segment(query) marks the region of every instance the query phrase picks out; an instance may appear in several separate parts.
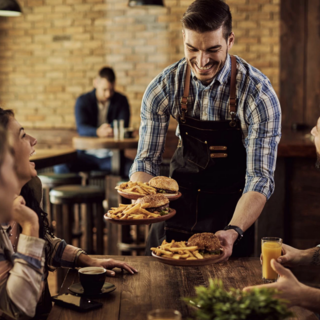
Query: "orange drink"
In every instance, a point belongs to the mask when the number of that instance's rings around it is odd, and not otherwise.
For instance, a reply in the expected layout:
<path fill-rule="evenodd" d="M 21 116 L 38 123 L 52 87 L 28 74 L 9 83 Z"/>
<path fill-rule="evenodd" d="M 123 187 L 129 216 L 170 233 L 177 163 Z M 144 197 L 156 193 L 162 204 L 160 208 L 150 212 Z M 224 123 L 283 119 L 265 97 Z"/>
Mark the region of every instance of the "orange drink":
<path fill-rule="evenodd" d="M 262 278 L 267 281 L 276 281 L 278 278 L 278 274 L 272 269 L 271 264 L 271 260 L 273 259 L 277 260 L 281 255 L 282 245 L 282 240 L 281 238 L 269 237 L 265 237 L 267 238 L 262 238 Z"/>

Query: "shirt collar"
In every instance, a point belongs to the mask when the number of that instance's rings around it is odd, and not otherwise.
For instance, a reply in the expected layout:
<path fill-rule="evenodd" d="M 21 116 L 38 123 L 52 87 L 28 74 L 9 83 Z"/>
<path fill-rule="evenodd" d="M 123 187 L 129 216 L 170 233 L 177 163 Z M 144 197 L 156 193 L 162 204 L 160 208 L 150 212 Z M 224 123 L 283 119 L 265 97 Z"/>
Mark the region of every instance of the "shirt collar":
<path fill-rule="evenodd" d="M 213 86 L 212 85 L 216 82 L 214 81 L 219 81 L 220 84 L 222 84 L 228 81 L 231 70 L 231 58 L 229 54 L 228 55 L 225 64 L 218 74 L 218 75 L 215 76 L 212 81 L 207 87 Z M 194 73 L 192 69 L 191 70 L 191 75 L 193 80 L 198 81 L 201 83 L 197 78 Z"/>

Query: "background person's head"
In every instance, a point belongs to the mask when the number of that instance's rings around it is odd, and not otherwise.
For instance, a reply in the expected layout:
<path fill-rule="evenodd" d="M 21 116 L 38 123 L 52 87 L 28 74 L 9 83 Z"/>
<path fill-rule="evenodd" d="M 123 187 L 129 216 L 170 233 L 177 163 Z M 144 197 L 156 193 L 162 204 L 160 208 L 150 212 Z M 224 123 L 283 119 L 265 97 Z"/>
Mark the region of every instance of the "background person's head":
<path fill-rule="evenodd" d="M 225 63 L 228 52 L 232 47 L 234 42 L 234 35 L 232 32 L 232 16 L 228 5 L 221 0 L 196 0 L 189 6 L 182 19 L 184 46 L 185 56 L 195 75 L 199 80 L 205 84 L 210 83 L 216 74 L 221 70 Z"/>
<path fill-rule="evenodd" d="M 96 97 L 99 102 L 104 103 L 108 101 L 114 94 L 115 90 L 115 83 L 116 79 L 115 74 L 112 68 L 106 67 L 105 67 L 100 70 L 98 75 L 96 79 L 94 79 L 94 83 L 93 83 L 96 90 Z"/>
<path fill-rule="evenodd" d="M 7 135 L 6 131 L 0 126 L 0 223 L 6 222 L 10 220 L 13 201 L 15 196 L 19 191 L 18 182 L 15 171 L 14 159 L 13 155 L 13 151 L 8 142 Z"/>
<path fill-rule="evenodd" d="M 10 136 L 10 141 L 12 141 L 12 145 L 14 152 L 15 163 L 16 167 L 16 171 L 19 183 L 20 189 L 30 180 L 38 174 L 35 168 L 35 164 L 29 161 L 30 156 L 35 152 L 34 146 L 36 145 L 37 141 L 36 139 L 26 133 L 24 129 L 14 117 L 14 114 L 12 110 L 5 110 L 0 107 L 0 124 L 6 129 Z"/>

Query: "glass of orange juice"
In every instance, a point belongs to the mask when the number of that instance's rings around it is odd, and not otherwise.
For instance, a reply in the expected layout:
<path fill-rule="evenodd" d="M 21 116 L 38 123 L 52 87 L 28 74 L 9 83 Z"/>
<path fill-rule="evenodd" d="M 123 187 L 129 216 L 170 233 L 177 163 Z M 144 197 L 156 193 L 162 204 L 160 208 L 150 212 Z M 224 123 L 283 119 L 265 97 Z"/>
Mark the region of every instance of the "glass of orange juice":
<path fill-rule="evenodd" d="M 282 239 L 277 237 L 265 237 L 261 239 L 262 251 L 262 279 L 266 282 L 276 282 L 278 278 L 278 274 L 272 269 L 271 264 L 271 260 L 273 259 L 277 260 L 281 255 L 282 247 Z"/>
<path fill-rule="evenodd" d="M 180 312 L 176 310 L 164 309 L 157 309 L 148 313 L 148 320 L 181 320 L 182 318 L 181 314 Z"/>

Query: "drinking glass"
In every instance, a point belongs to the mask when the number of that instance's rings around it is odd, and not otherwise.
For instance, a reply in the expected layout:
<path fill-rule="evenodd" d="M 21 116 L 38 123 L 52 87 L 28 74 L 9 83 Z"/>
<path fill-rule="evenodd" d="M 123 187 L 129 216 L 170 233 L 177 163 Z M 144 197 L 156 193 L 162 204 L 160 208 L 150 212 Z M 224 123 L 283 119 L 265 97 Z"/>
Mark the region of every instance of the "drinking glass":
<path fill-rule="evenodd" d="M 180 312 L 176 310 L 166 309 L 157 309 L 148 313 L 148 320 L 181 320 L 182 318 L 181 314 Z"/>
<path fill-rule="evenodd" d="M 282 247 L 282 239 L 277 237 L 265 237 L 261 239 L 262 253 L 262 277 L 263 281 L 268 283 L 275 282 L 276 282 L 278 278 L 278 274 L 272 269 L 271 264 L 271 260 L 273 259 L 277 260 L 281 255 Z"/>

